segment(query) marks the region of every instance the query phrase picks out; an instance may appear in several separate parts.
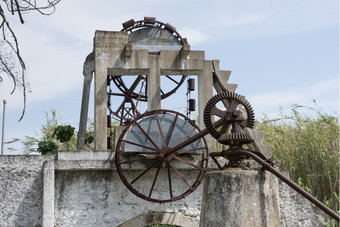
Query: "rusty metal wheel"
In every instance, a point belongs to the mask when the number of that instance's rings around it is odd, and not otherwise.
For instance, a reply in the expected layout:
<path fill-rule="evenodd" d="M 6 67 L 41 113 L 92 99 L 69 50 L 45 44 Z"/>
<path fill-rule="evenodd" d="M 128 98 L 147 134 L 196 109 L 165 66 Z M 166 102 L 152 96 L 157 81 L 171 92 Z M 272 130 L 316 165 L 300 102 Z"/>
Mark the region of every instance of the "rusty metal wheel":
<path fill-rule="evenodd" d="M 249 143 L 254 142 L 250 135 L 241 130 L 246 127 L 253 128 L 255 123 L 254 112 L 249 102 L 242 96 L 236 93 L 230 92 L 225 92 L 216 95 L 209 100 L 205 108 L 204 113 L 204 122 L 206 127 L 211 135 L 219 142 L 223 144 L 232 145 L 236 145 Z M 223 123 L 221 127 L 216 128 L 212 123 L 217 119 L 222 119 Z M 221 105 L 228 106 L 226 110 L 219 109 L 218 106 Z"/>
<path fill-rule="evenodd" d="M 157 110 L 147 112 L 130 122 L 123 131 L 117 142 L 115 156 L 116 168 L 121 179 L 128 189 L 137 196 L 148 201 L 162 203 L 175 201 L 185 197 L 194 191 L 198 186 L 202 180 L 208 165 L 208 151 L 207 144 L 203 136 L 183 148 L 176 150 L 172 149 L 187 140 L 200 133 L 199 127 L 191 120 L 184 115 L 174 111 L 168 110 Z"/>
<path fill-rule="evenodd" d="M 133 81 L 130 86 L 125 83 L 123 79 L 123 76 L 118 76 L 114 75 L 116 76 L 110 76 L 110 80 L 112 80 L 119 90 L 125 95 L 131 98 L 136 100 L 145 102 L 148 100 L 147 93 L 147 86 L 143 86 L 140 84 L 144 83 L 146 84 L 147 79 L 145 75 L 131 76 L 127 76 L 131 78 L 132 78 Z M 186 75 L 176 76 L 170 75 L 161 76 L 167 81 L 162 82 L 162 84 L 167 84 L 167 90 L 164 89 L 166 88 L 160 88 L 161 95 L 161 99 L 164 99 L 175 93 L 180 86 L 182 85 L 185 80 L 187 76 Z"/>

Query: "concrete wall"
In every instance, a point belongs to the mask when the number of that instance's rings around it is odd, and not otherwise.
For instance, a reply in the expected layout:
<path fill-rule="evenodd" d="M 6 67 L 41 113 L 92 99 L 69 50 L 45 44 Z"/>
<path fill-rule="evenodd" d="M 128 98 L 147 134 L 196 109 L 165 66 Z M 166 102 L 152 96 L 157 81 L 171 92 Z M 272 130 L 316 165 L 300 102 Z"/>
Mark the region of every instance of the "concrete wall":
<path fill-rule="evenodd" d="M 121 226 L 139 226 L 156 223 L 173 224 L 184 226 L 198 226 L 201 211 L 202 195 L 202 183 L 194 192 L 184 199 L 171 203 L 160 204 L 148 202 L 140 199 L 128 191 L 121 181 L 113 164 L 112 153 L 108 152 L 71 152 L 67 154 L 61 154 L 57 157 L 53 156 L 0 156 L 0 194 L 1 198 L 0 209 L 0 226 L 115 226 L 125 223 Z M 311 206 L 310 202 L 300 196 L 283 183 L 278 182 L 277 178 L 273 177 L 273 189 L 276 194 L 278 211 L 280 218 L 281 226 L 322 226 L 323 216 L 316 213 L 317 208 Z M 151 185 L 151 181 L 144 184 Z"/>
<path fill-rule="evenodd" d="M 0 220 L 1 226 L 42 226 L 43 195 L 43 175 L 42 173 L 44 161 L 54 160 L 55 156 L 21 156 L 0 156 Z"/>

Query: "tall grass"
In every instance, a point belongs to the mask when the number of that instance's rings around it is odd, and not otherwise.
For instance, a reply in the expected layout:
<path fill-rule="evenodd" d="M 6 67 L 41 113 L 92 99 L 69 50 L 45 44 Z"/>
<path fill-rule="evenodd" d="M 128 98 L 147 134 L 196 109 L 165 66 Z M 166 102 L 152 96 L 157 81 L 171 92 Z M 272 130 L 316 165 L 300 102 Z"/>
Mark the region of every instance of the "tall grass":
<path fill-rule="evenodd" d="M 339 202 L 338 198 L 339 194 L 339 121 L 338 117 L 329 115 L 320 111 L 315 111 L 312 116 L 301 114 L 296 107 L 290 114 L 279 119 L 271 120 L 266 117 L 260 119 L 257 129 L 266 132 L 265 140 L 265 144 L 269 144 L 273 146 L 273 159 L 282 161 L 281 170 L 289 171 L 292 180 L 301 184 L 310 189 L 311 194 L 328 205 L 332 210 L 339 211 Z"/>

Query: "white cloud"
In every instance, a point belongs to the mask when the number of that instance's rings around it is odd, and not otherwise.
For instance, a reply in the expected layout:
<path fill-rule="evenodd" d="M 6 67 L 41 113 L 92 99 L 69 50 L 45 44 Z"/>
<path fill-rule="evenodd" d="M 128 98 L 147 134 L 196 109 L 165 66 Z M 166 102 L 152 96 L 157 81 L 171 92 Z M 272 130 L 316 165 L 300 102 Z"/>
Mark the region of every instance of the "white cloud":
<path fill-rule="evenodd" d="M 255 112 L 258 112 L 260 116 L 263 113 L 267 115 L 272 117 L 276 117 L 279 115 L 280 109 L 282 106 L 286 111 L 290 110 L 291 106 L 296 104 L 308 107 L 312 107 L 317 109 L 320 108 L 328 113 L 333 114 L 335 113 L 338 114 L 339 109 L 339 99 L 338 95 L 339 87 L 339 79 L 334 78 L 322 82 L 311 87 L 302 87 L 299 89 L 293 89 L 264 93 L 260 93 L 246 96 L 248 100 L 254 108 Z M 316 102 L 316 106 L 315 106 L 314 99 Z"/>
<path fill-rule="evenodd" d="M 190 37 L 188 40 L 189 44 L 197 44 L 206 41 L 210 38 L 209 35 L 199 30 L 191 28 L 183 28 L 179 30 L 178 29 L 179 35 L 180 33 L 183 38 Z"/>
<path fill-rule="evenodd" d="M 335 79 L 332 79 L 320 82 L 319 84 L 315 85 L 308 89 L 309 92 L 307 93 L 311 93 L 319 95 L 325 93 L 336 90 L 339 91 L 339 79 L 337 78 L 333 78 Z"/>

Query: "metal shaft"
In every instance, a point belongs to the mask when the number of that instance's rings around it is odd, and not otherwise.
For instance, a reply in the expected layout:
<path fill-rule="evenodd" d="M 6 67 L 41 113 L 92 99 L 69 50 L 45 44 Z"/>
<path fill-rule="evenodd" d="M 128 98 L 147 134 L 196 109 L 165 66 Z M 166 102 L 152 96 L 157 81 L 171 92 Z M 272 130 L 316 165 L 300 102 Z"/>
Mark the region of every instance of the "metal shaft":
<path fill-rule="evenodd" d="M 3 100 L 3 115 L 2 130 L 2 134 L 1 149 L 1 155 L 4 155 L 4 143 L 5 127 L 5 121 L 6 105 L 7 101 L 5 100 Z"/>
<path fill-rule="evenodd" d="M 266 169 L 270 172 L 272 173 L 287 184 L 300 194 L 310 201 L 338 222 L 339 222 L 339 218 L 340 218 L 338 214 L 329 208 L 310 194 L 300 187 L 295 183 L 280 172 L 264 160 L 259 157 L 255 154 L 251 152 L 242 150 L 237 152 L 241 155 L 245 155 L 250 157 L 260 164 Z"/>
<path fill-rule="evenodd" d="M 205 128 L 205 129 L 193 136 L 181 143 L 176 146 L 175 146 L 166 152 L 166 155 L 170 155 L 183 148 L 197 140 L 203 137 L 209 133 L 208 129 Z M 214 123 L 214 125 L 216 128 L 220 127 L 223 123 L 223 122 L 222 118 Z"/>

